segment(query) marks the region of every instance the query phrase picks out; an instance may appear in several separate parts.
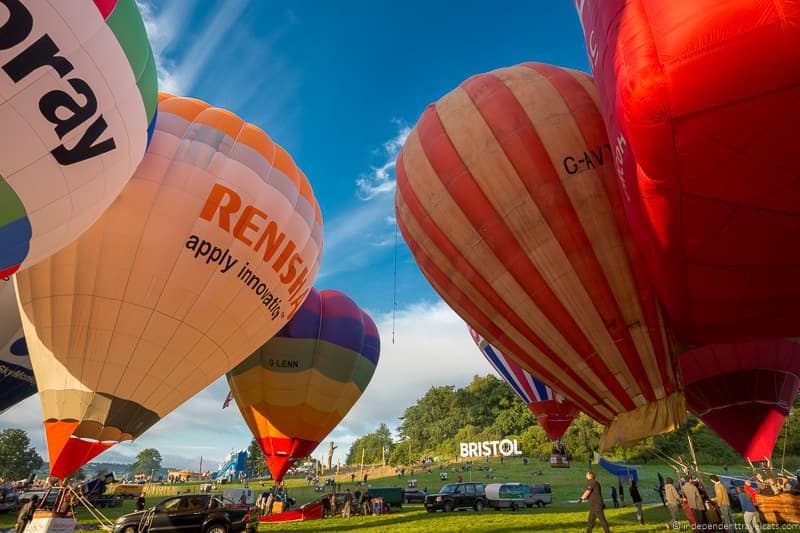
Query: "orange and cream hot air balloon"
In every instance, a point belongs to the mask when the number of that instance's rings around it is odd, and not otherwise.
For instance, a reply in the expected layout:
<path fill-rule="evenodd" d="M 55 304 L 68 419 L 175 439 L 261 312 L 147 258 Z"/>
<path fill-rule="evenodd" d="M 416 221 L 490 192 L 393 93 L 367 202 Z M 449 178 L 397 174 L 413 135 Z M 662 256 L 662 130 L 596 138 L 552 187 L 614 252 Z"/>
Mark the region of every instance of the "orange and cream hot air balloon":
<path fill-rule="evenodd" d="M 380 343 L 378 331 L 372 319 L 348 296 L 336 290 L 312 290 L 302 307 L 290 322 L 273 338 L 227 375 L 234 398 L 245 420 L 265 453 L 267 464 L 276 482 L 281 480 L 296 459 L 307 457 L 346 415 L 365 390 L 375 371 L 379 359 Z"/>
<path fill-rule="evenodd" d="M 118 441 L 136 438 L 169 412 L 239 363 L 281 329 L 303 302 L 317 271 L 322 245 L 322 217 L 308 181 L 288 154 L 261 130 L 229 112 L 197 100 L 161 94 L 154 136 L 143 162 L 118 199 L 85 234 L 57 254 L 15 276 L 21 315 L 41 399 L 52 475 L 62 478 Z"/>
<path fill-rule="evenodd" d="M 584 73 L 531 62 L 472 77 L 424 111 L 398 157 L 396 207 L 399 227 L 424 275 L 449 305 L 487 340 L 573 402 L 586 414 L 610 426 L 602 443 L 627 442 L 675 428 L 686 417 L 683 396 L 677 392 L 675 360 L 671 357 L 659 312 L 621 206 L 619 187 L 593 81 Z"/>

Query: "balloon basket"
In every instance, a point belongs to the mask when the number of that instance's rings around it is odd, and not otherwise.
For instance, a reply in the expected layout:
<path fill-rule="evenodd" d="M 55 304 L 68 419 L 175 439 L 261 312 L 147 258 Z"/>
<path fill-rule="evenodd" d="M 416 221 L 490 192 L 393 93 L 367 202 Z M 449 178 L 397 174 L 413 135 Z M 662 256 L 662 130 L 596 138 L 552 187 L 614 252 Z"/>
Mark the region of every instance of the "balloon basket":
<path fill-rule="evenodd" d="M 66 514 L 43 510 L 38 510 L 34 512 L 33 518 L 26 526 L 24 533 L 73 533 L 75 529 L 76 523 L 74 516 L 67 516 Z"/>

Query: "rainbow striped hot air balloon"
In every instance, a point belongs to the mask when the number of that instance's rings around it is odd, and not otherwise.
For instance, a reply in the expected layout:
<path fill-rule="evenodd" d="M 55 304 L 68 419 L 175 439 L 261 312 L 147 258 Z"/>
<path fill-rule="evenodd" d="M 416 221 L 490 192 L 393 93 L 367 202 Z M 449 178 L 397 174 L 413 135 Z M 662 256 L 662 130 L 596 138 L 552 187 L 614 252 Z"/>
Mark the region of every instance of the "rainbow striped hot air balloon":
<path fill-rule="evenodd" d="M 470 326 L 469 332 L 481 352 L 500 375 L 537 418 L 540 424 L 551 440 L 556 441 L 562 437 L 578 413 L 578 408 L 571 401 L 556 393 L 547 385 L 530 374 L 492 345 Z"/>
<path fill-rule="evenodd" d="M 274 479 L 279 482 L 296 459 L 308 456 L 349 411 L 369 384 L 379 359 L 380 341 L 377 328 L 372 320 L 356 303 L 343 293 L 333 290 L 312 290 L 305 302 L 290 322 L 272 339 L 227 375 L 234 398 L 246 422 L 261 446 Z"/>
<path fill-rule="evenodd" d="M 157 102 L 155 61 L 135 0 L 77 0 L 63 1 L 17 0 L 3 2 L 0 30 L 0 214 L 0 278 L 32 265 L 62 248 L 86 230 L 117 197 L 144 156 L 154 126 Z"/>

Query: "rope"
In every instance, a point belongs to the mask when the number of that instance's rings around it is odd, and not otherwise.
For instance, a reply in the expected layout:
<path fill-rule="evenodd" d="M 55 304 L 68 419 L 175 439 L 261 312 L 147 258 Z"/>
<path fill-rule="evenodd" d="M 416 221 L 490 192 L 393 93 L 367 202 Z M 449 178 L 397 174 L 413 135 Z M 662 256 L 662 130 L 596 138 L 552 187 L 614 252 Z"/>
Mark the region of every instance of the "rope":
<path fill-rule="evenodd" d="M 100 529 L 111 531 L 113 530 L 113 522 L 104 515 L 86 498 L 79 492 L 74 490 L 71 486 L 67 486 L 67 490 L 74 496 L 78 502 L 82 504 L 93 517 L 100 525 Z M 66 494 L 62 494 L 62 497 L 66 497 Z"/>
<path fill-rule="evenodd" d="M 786 445 L 789 435 L 789 421 L 791 414 L 791 410 L 787 418 L 787 422 L 785 425 L 785 431 L 784 438 L 782 455 L 781 464 L 781 471 L 785 471 L 785 463 Z"/>
<path fill-rule="evenodd" d="M 393 286 L 393 298 L 392 321 L 392 344 L 395 344 L 395 322 L 396 318 L 397 296 L 397 277 L 398 233 L 399 231 L 397 221 L 395 221 L 395 232 L 394 255 L 394 263 Z"/>

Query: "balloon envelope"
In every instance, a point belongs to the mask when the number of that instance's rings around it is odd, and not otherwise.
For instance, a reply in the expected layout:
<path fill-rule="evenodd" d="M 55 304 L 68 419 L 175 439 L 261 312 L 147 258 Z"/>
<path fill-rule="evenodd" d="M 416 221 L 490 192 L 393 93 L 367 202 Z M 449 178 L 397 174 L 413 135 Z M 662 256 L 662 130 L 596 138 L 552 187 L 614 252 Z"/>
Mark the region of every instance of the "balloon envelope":
<path fill-rule="evenodd" d="M 671 327 L 680 341 L 694 345 L 797 336 L 800 331 L 800 247 L 793 245 L 800 229 L 800 163 L 797 157 L 797 127 L 800 115 L 800 5 L 797 1 L 707 0 L 668 2 L 657 0 L 576 1 L 620 179 L 625 207 Z"/>
<path fill-rule="evenodd" d="M 63 247 L 88 228 L 118 195 L 142 159 L 154 124 L 157 100 L 155 60 L 135 0 L 72 0 L 68 2 L 18 0 L 4 3 L 0 36 L 0 211 L 0 278 L 37 262 Z"/>
<path fill-rule="evenodd" d="M 676 391 L 674 363 L 668 352 L 661 318 L 620 206 L 618 183 L 592 80 L 584 73 L 532 62 L 475 76 L 425 110 L 398 157 L 396 207 L 399 227 L 424 275 L 450 306 L 494 346 L 567 397 L 589 416 L 606 423 L 625 412 L 625 420 L 616 420 L 612 440 L 628 441 L 671 429 L 685 417 L 682 398 Z"/>
<path fill-rule="evenodd" d="M 473 329 L 469 327 L 470 334 L 482 353 L 502 378 L 533 413 L 550 439 L 556 441 L 562 437 L 579 412 L 577 407 L 572 403 L 524 370 L 511 359 L 503 355 L 501 351 L 491 345 Z"/>
<path fill-rule="evenodd" d="M 785 419 L 793 405 L 800 388 L 800 344 L 791 340 L 760 340 L 746 343 L 709 345 L 682 353 L 679 361 L 684 380 L 687 408 L 747 459 L 757 462 L 771 456 Z"/>
<path fill-rule="evenodd" d="M 262 131 L 229 112 L 198 100 L 161 95 L 157 125 L 146 156 L 119 198 L 87 232 L 60 252 L 16 275 L 23 324 L 41 399 L 52 475 L 62 478 L 116 442 L 135 438 L 168 413 L 250 355 L 286 323 L 311 288 L 322 246 L 322 224 L 319 209 L 308 181 L 289 156 Z"/>
<path fill-rule="evenodd" d="M 239 409 L 265 454 L 267 463 L 275 482 L 280 481 L 296 459 L 307 457 L 346 415 L 369 384 L 379 359 L 380 343 L 378 331 L 372 319 L 345 294 L 332 290 L 312 290 L 302 307 L 288 324 L 273 338 L 227 375 L 228 381 Z"/>
<path fill-rule="evenodd" d="M 28 352 L 19 316 L 15 292 L 10 278 L 0 278 L 0 414 L 4 411 L 35 393 L 36 388 Z"/>

